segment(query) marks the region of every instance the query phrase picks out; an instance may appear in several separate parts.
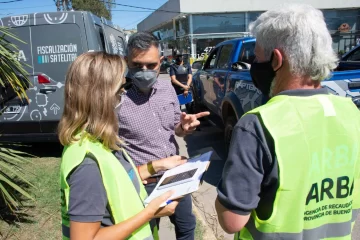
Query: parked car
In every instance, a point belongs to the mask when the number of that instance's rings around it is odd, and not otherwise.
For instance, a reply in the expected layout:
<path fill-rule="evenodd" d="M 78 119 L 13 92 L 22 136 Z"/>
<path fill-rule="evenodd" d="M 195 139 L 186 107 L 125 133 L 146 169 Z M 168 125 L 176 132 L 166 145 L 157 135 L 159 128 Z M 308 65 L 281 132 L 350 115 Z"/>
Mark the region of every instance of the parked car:
<path fill-rule="evenodd" d="M 224 129 L 224 136 L 226 144 L 229 145 L 233 129 L 239 118 L 245 113 L 267 102 L 260 91 L 253 84 L 249 69 L 255 58 L 254 52 L 255 42 L 255 38 L 241 38 L 223 42 L 217 45 L 211 52 L 203 67 L 195 73 L 193 77 L 193 95 L 194 101 L 193 106 L 195 112 L 206 110 L 210 111 L 215 123 Z M 354 103 L 360 106 L 360 71 L 343 71 L 341 72 L 334 72 L 331 78 L 322 82 L 323 87 L 327 87 L 331 93 L 345 97 L 349 97 L 353 99 Z M 195 68 L 199 66 L 198 62 L 192 66 Z"/>
<path fill-rule="evenodd" d="M 4 112 L 0 117 L 1 140 L 32 141 L 57 140 L 56 129 L 63 111 L 64 103 L 64 89 L 66 72 L 70 64 L 78 56 L 85 52 L 94 51 L 104 51 L 114 54 L 123 55 L 126 48 L 126 35 L 110 22 L 103 18 L 98 17 L 88 12 L 73 11 L 69 12 L 47 12 L 5 17 L 0 19 L 0 25 L 11 27 L 13 33 L 26 43 L 13 42 L 18 46 L 17 59 L 25 64 L 31 83 L 26 90 L 30 101 L 27 102 L 15 97 L 5 104 Z"/>
<path fill-rule="evenodd" d="M 343 55 L 336 70 L 338 71 L 351 70 L 355 70 L 360 69 L 360 45 L 357 46 L 348 52 Z"/>

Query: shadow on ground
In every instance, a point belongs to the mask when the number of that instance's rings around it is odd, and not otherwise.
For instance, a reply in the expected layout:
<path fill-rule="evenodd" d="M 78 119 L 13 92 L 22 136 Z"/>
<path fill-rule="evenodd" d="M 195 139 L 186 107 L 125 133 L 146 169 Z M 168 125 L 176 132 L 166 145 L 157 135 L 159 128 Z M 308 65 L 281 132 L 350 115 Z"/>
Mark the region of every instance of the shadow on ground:
<path fill-rule="evenodd" d="M 19 206 L 15 207 L 10 205 L 9 202 L 6 202 L 4 197 L 0 198 L 0 219 L 5 222 L 9 225 L 12 225 L 18 228 L 20 223 L 36 223 L 32 220 L 34 216 L 32 215 L 31 210 L 35 207 L 26 203 L 30 200 L 26 198 L 18 192 L 12 187 L 7 184 L 6 182 L 2 181 L 1 183 L 2 187 L 6 190 L 11 198 L 15 199 L 19 202 Z M 12 183 L 29 193 L 31 186 L 19 179 L 15 178 L 16 179 L 12 179 Z"/>
<path fill-rule="evenodd" d="M 62 156 L 63 146 L 59 143 L 55 142 L 51 142 L 23 143 L 17 143 L 1 142 L 1 147 L 8 147 L 12 149 L 32 155 L 35 157 L 43 158 L 44 157 L 53 157 L 57 158 Z"/>
<path fill-rule="evenodd" d="M 200 129 L 191 135 L 186 136 L 184 139 L 187 145 L 188 152 L 190 157 L 210 150 L 214 151 L 213 155 L 212 155 L 210 167 L 204 176 L 204 181 L 216 187 L 220 179 L 226 158 L 226 151 L 224 139 L 224 135 L 223 131 L 219 128 L 212 125 L 207 121 L 202 121 Z"/>

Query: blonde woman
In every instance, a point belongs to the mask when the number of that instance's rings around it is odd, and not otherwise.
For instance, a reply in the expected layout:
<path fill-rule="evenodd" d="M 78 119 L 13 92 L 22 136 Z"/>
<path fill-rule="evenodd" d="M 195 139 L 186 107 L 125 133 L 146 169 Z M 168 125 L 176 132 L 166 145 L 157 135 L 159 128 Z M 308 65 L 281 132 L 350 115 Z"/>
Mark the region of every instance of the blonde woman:
<path fill-rule="evenodd" d="M 136 168 L 124 150 L 120 148 L 122 143 L 118 136 L 118 124 L 114 109 L 121 106 L 126 87 L 124 75 L 126 67 L 124 60 L 118 56 L 99 52 L 81 54 L 71 65 L 66 77 L 65 94 L 65 105 L 63 115 L 59 125 L 59 140 L 65 148 L 62 156 L 61 171 L 62 227 L 63 239 L 82 240 L 104 239 L 109 240 L 129 239 L 138 240 L 158 239 L 156 228 L 151 228 L 149 223 L 152 219 L 173 214 L 178 202 L 174 201 L 163 208 L 158 207 L 170 198 L 171 192 L 167 193 L 151 202 L 146 208 L 142 203 L 146 196 L 146 192 L 141 182 L 156 172 L 172 168 L 187 161 L 179 156 L 158 160 Z"/>

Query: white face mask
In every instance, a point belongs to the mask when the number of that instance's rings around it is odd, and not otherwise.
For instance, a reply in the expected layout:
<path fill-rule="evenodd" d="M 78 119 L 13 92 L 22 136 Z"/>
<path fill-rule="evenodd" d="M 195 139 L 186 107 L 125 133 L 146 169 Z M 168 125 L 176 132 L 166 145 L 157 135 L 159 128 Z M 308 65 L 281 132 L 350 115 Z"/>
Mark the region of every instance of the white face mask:
<path fill-rule="evenodd" d="M 127 92 L 125 89 L 120 95 L 119 93 L 120 99 L 120 100 L 118 104 L 116 105 L 115 109 L 117 109 L 121 104 L 122 106 L 122 102 L 123 103 L 126 96 Z"/>

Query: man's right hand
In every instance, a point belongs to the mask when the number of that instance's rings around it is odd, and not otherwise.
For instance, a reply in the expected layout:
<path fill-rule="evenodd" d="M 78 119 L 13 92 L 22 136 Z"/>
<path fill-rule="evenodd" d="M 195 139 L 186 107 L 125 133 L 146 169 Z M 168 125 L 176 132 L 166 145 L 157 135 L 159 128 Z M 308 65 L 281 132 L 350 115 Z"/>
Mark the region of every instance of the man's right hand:
<path fill-rule="evenodd" d="M 154 169 L 156 172 L 168 170 L 183 164 L 187 162 L 187 158 L 182 156 L 176 155 L 175 156 L 171 156 L 167 158 L 165 158 L 158 160 L 152 161 L 152 165 Z"/>

